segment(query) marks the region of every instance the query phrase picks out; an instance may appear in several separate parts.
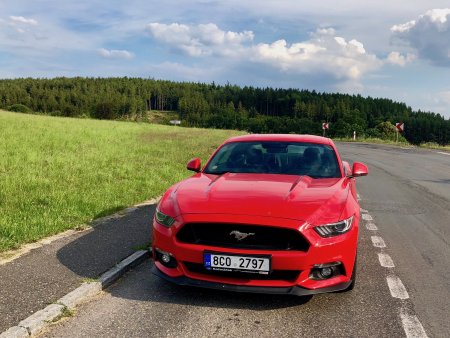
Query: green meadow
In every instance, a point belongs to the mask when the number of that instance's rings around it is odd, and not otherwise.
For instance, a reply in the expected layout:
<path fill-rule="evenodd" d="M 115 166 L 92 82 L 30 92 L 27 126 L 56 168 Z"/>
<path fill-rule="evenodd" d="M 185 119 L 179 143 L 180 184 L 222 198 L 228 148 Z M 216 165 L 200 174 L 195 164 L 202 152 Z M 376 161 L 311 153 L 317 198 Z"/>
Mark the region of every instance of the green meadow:
<path fill-rule="evenodd" d="M 23 244 L 85 224 L 96 218 L 104 216 L 131 205 L 160 195 L 172 184 L 192 174 L 185 169 L 188 159 L 199 156 L 204 162 L 216 147 L 229 137 L 240 133 L 236 131 L 187 128 L 140 123 L 54 117 L 0 111 L 0 252 L 16 248 Z"/>

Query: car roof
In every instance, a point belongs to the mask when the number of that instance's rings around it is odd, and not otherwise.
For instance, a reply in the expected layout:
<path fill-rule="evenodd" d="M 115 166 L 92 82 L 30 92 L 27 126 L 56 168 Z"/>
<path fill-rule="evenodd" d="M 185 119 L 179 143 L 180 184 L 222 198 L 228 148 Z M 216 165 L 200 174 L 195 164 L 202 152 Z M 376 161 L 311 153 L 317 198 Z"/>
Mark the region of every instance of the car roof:
<path fill-rule="evenodd" d="M 328 138 L 323 137 L 314 135 L 309 135 L 287 134 L 250 134 L 248 135 L 238 136 L 230 138 L 224 142 L 226 143 L 237 142 L 267 141 L 284 142 L 292 142 L 313 143 L 330 145 L 334 145 L 332 140 Z"/>

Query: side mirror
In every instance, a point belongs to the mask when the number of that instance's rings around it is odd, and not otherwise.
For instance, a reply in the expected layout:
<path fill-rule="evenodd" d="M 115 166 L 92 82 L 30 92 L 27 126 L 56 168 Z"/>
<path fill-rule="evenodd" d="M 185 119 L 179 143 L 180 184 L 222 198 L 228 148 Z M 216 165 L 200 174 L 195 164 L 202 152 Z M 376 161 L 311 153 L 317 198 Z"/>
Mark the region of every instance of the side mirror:
<path fill-rule="evenodd" d="M 199 172 L 201 168 L 201 160 L 198 158 L 193 158 L 195 159 L 191 159 L 187 164 L 187 169 L 192 171 Z"/>
<path fill-rule="evenodd" d="M 364 176 L 368 175 L 368 168 L 365 164 L 358 162 L 354 162 L 352 170 L 352 176 L 355 177 Z"/>

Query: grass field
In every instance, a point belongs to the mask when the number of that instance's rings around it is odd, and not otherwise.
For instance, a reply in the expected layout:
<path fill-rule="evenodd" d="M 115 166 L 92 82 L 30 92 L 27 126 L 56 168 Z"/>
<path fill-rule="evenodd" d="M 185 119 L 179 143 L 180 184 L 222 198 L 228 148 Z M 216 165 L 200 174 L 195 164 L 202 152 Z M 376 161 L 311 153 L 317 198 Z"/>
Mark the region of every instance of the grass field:
<path fill-rule="evenodd" d="M 240 132 L 235 131 L 194 129 L 140 123 L 61 118 L 22 114 L 0 111 L 0 252 L 18 247 L 23 243 L 35 241 L 42 238 L 80 225 L 128 206 L 159 195 L 171 184 L 192 174 L 185 169 L 186 163 L 190 158 L 198 156 L 204 161 L 223 140 Z"/>

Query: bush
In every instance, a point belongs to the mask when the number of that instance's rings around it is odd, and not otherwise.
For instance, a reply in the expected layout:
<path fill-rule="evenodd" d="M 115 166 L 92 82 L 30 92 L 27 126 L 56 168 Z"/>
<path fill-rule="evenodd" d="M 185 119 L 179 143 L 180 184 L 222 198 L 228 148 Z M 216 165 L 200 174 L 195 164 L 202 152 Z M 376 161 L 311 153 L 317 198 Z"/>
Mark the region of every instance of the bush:
<path fill-rule="evenodd" d="M 396 140 L 397 135 L 397 130 L 395 126 L 391 122 L 387 121 L 386 122 L 382 122 L 378 124 L 375 128 L 377 130 L 379 137 L 380 137 L 385 140 L 392 140 L 392 141 Z"/>
<path fill-rule="evenodd" d="M 9 105 L 8 110 L 13 112 L 28 113 L 32 113 L 32 110 L 28 107 L 22 104 L 14 104 L 10 106 Z"/>

